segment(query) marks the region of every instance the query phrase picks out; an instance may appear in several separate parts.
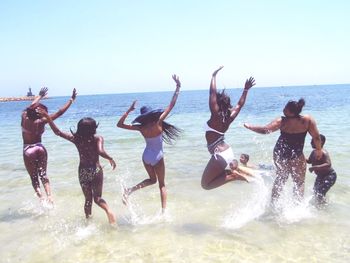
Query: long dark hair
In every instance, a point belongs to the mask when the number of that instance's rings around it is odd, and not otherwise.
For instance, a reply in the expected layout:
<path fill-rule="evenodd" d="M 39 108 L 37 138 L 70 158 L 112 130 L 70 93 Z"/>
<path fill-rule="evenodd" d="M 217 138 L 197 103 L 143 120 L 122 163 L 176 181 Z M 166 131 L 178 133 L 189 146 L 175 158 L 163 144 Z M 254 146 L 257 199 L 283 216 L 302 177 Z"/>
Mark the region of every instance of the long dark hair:
<path fill-rule="evenodd" d="M 98 125 L 94 119 L 89 117 L 84 117 L 86 118 L 83 118 L 78 122 L 77 129 L 75 133 L 71 130 L 71 132 L 76 140 L 85 140 L 89 139 L 95 135 L 96 134 L 96 130 L 98 126 Z"/>
<path fill-rule="evenodd" d="M 299 101 L 295 101 L 291 100 L 286 104 L 285 108 L 287 109 L 296 116 L 298 116 L 302 110 L 305 104 L 305 100 L 302 98 L 300 98 Z"/>
<path fill-rule="evenodd" d="M 222 122 L 224 123 L 230 116 L 231 113 L 230 110 L 232 107 L 230 99 L 230 98 L 226 93 L 224 88 L 220 93 L 218 90 L 216 94 L 217 98 L 217 103 L 219 107 L 219 114 L 222 118 Z"/>
<path fill-rule="evenodd" d="M 163 121 L 162 124 L 163 130 L 162 139 L 165 143 L 170 144 L 172 145 L 176 140 L 177 139 L 179 138 L 182 131 L 182 130 L 173 125 L 168 123 L 168 122 Z"/>

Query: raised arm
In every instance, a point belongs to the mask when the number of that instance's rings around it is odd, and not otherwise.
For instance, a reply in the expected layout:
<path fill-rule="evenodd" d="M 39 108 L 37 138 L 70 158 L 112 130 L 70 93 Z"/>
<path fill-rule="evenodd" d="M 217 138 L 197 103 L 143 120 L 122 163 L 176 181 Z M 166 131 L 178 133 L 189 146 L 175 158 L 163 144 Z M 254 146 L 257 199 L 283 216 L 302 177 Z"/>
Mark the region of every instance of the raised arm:
<path fill-rule="evenodd" d="M 244 123 L 244 127 L 257 133 L 262 134 L 268 134 L 273 132 L 279 129 L 280 129 L 281 125 L 282 118 L 277 118 L 268 124 L 264 126 L 254 126 L 250 124 L 246 123 Z"/>
<path fill-rule="evenodd" d="M 108 160 L 109 160 L 110 163 L 114 171 L 115 167 L 116 169 L 116 164 L 112 157 L 107 154 L 104 148 L 104 142 L 103 137 L 99 136 L 95 136 L 97 137 L 97 146 L 98 154 L 102 157 Z"/>
<path fill-rule="evenodd" d="M 308 131 L 310 135 L 311 135 L 314 142 L 316 148 L 315 151 L 315 156 L 318 161 L 322 156 L 322 144 L 319 132 L 317 127 L 316 122 L 311 116 L 309 116 L 310 122 Z"/>
<path fill-rule="evenodd" d="M 216 81 L 216 77 L 217 73 L 225 66 L 222 66 L 213 72 L 211 81 L 210 85 L 209 96 L 209 107 L 212 114 L 218 113 L 219 111 L 219 107 L 217 101 L 217 94 Z"/>
<path fill-rule="evenodd" d="M 53 121 L 50 115 L 44 110 L 39 108 L 40 109 L 37 109 L 38 112 L 42 119 L 43 118 L 49 124 L 52 130 L 56 135 L 61 137 L 71 142 L 74 142 L 74 136 L 70 133 L 63 132 L 59 130 L 59 129 Z"/>
<path fill-rule="evenodd" d="M 39 103 L 40 100 L 47 95 L 48 89 L 47 87 L 45 87 L 41 88 L 41 89 L 38 96 L 37 95 L 33 101 L 32 100 L 31 106 L 35 106 L 38 102 Z"/>
<path fill-rule="evenodd" d="M 246 80 L 244 89 L 243 90 L 242 94 L 237 104 L 231 111 L 230 117 L 233 121 L 237 116 L 242 108 L 244 106 L 249 89 L 255 85 L 255 79 L 252 77 L 250 77 L 250 78 Z"/>
<path fill-rule="evenodd" d="M 53 121 L 54 120 L 56 119 L 65 113 L 72 104 L 76 98 L 77 92 L 76 94 L 76 90 L 74 87 L 71 98 L 69 99 L 67 103 L 60 108 L 57 112 L 50 115 Z"/>
<path fill-rule="evenodd" d="M 166 118 L 173 108 L 174 107 L 178 97 L 179 92 L 181 85 L 180 81 L 178 76 L 174 74 L 172 77 L 176 84 L 176 88 L 171 101 L 169 105 L 161 115 L 159 119 L 159 121 L 163 121 Z"/>
<path fill-rule="evenodd" d="M 117 124 L 117 127 L 130 130 L 139 130 L 139 126 L 133 125 L 129 125 L 124 123 L 126 119 L 127 118 L 129 113 L 135 110 L 135 106 L 137 101 L 135 99 L 129 108 L 122 116 L 119 120 Z"/>

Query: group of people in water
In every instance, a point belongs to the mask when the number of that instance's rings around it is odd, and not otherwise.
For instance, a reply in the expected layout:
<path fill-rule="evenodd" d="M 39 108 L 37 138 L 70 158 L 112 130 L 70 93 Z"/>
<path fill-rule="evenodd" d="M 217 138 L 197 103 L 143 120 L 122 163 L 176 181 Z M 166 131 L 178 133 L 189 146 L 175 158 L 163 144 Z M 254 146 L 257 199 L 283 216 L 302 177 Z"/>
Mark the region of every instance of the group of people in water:
<path fill-rule="evenodd" d="M 77 94 L 74 88 L 71 99 L 55 113 L 49 114 L 46 106 L 39 101 L 47 95 L 47 88 L 42 88 L 39 94 L 27 108 L 23 111 L 21 124 L 22 128 L 24 164 L 30 176 L 33 187 L 37 196 L 41 199 L 53 203 L 50 183 L 47 174 L 47 152 L 41 141 L 45 125 L 49 124 L 55 134 L 73 143 L 78 150 L 80 159 L 79 168 L 79 180 L 85 199 L 84 210 L 86 218 L 91 217 L 93 201 L 106 212 L 110 224 L 116 223 L 116 217 L 107 203 L 102 197 L 103 179 L 103 170 L 99 161 L 99 156 L 108 160 L 114 170 L 117 165 L 112 157 L 104 150 L 104 140 L 102 136 L 96 134 L 97 126 L 96 121 L 89 117 L 81 119 L 78 123 L 76 131 L 64 132 L 57 127 L 54 121 L 68 110 L 76 98 Z M 310 115 L 300 115 L 305 102 L 301 99 L 297 101 L 289 101 L 283 110 L 284 116 L 276 119 L 264 126 L 257 126 L 245 123 L 244 127 L 252 131 L 262 134 L 267 134 L 280 130 L 280 134 L 273 151 L 273 156 L 276 172 L 276 176 L 273 186 L 271 199 L 272 205 L 276 203 L 287 180 L 290 175 L 294 184 L 293 192 L 297 200 L 301 200 L 303 196 L 306 170 L 306 163 L 311 163 L 310 172 L 314 172 L 317 176 L 314 186 L 314 196 L 318 204 L 324 203 L 326 193 L 336 181 L 336 174 L 332 167 L 328 152 L 323 149 L 325 137 L 319 134 L 315 120 Z M 204 170 L 201 181 L 202 188 L 208 190 L 219 187 L 228 182 L 238 180 L 248 181 L 252 174 L 247 168 L 247 155 L 242 155 L 239 163 L 234 157 L 233 150 L 225 141 L 225 133 L 238 115 L 245 103 L 249 91 L 255 84 L 254 78 L 247 79 L 241 96 L 235 107 L 231 105 L 230 97 L 223 91 L 218 91 L 216 87 L 216 76 L 223 67 L 219 67 L 212 75 L 209 93 L 209 106 L 211 115 L 206 124 L 205 136 L 208 150 L 211 156 Z M 122 200 L 124 204 L 128 205 L 128 196 L 135 191 L 158 182 L 160 191 L 162 212 L 166 209 L 167 193 L 165 183 L 165 167 L 163 155 L 163 142 L 170 144 L 180 136 L 181 130 L 165 120 L 175 105 L 180 91 L 181 84 L 178 76 L 174 75 L 172 77 L 176 84 L 176 88 L 169 105 L 164 109 L 153 109 L 147 106 L 141 107 L 139 116 L 129 124 L 124 123 L 130 113 L 136 109 L 136 101 L 132 102 L 129 108 L 119 119 L 117 127 L 133 131 L 139 131 L 145 140 L 146 144 L 142 157 L 143 164 L 149 177 L 132 187 L 124 189 Z M 305 138 L 307 133 L 311 134 L 312 140 L 311 144 L 314 149 L 307 160 L 303 152 Z M 46 199 L 41 190 L 39 179 L 42 183 L 46 194 Z"/>

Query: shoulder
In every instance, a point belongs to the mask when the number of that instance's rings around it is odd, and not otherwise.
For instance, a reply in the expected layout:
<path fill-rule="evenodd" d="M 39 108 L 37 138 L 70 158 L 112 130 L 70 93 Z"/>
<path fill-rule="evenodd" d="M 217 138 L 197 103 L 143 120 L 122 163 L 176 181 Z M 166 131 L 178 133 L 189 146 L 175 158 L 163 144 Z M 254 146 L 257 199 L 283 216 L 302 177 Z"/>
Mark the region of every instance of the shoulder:
<path fill-rule="evenodd" d="M 94 135 L 95 140 L 98 142 L 103 141 L 103 137 L 99 135 Z"/>
<path fill-rule="evenodd" d="M 301 115 L 300 118 L 303 122 L 304 121 L 313 122 L 314 120 L 312 116 L 307 114 L 305 115 Z"/>
<path fill-rule="evenodd" d="M 322 148 L 323 155 L 328 157 L 329 156 L 329 152 L 327 150 L 323 149 Z"/>
<path fill-rule="evenodd" d="M 283 116 L 279 117 L 278 117 L 274 119 L 271 123 L 273 123 L 275 125 L 280 127 L 283 122 L 284 124 L 285 119 L 286 121 L 285 117 L 281 117 Z"/>

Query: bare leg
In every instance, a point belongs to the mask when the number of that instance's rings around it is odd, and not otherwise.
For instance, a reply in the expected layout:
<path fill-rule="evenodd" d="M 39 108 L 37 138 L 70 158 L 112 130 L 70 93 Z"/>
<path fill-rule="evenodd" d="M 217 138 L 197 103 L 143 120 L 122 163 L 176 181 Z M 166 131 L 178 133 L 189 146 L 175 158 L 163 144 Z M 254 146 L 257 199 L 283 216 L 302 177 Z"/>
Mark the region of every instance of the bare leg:
<path fill-rule="evenodd" d="M 51 203 L 53 203 L 53 201 L 51 193 L 51 189 L 49 179 L 47 175 L 47 152 L 45 148 L 41 147 L 40 149 L 42 150 L 36 152 L 38 152 L 38 159 L 37 157 L 38 163 L 37 167 L 38 171 L 37 172 L 43 185 L 47 196 L 47 200 Z"/>
<path fill-rule="evenodd" d="M 34 146 L 24 151 L 23 155 L 25 166 L 27 171 L 30 176 L 32 184 L 33 187 L 37 196 L 41 199 L 43 199 L 42 193 L 40 188 L 39 177 L 42 173 L 40 172 L 46 172 L 47 155 L 46 150 L 42 147 L 36 146 Z M 40 169 L 40 168 L 44 168 L 44 170 Z M 40 163 L 40 167 L 39 166 Z"/>
<path fill-rule="evenodd" d="M 241 174 L 236 171 L 227 171 L 225 170 L 226 166 L 226 162 L 222 157 L 218 156 L 216 160 L 214 156 L 212 156 L 207 165 L 203 173 L 201 183 L 202 188 L 206 190 L 210 190 L 221 186 L 231 181 L 236 180 L 246 180 Z"/>
<path fill-rule="evenodd" d="M 91 217 L 92 213 L 92 203 L 93 195 L 92 188 L 91 184 L 85 183 L 80 183 L 81 187 L 84 194 L 85 199 L 84 210 L 86 218 L 87 218 Z"/>
<path fill-rule="evenodd" d="M 125 205 L 127 205 L 127 200 L 129 195 L 135 191 L 148 186 L 156 183 L 157 181 L 157 177 L 154 167 L 143 162 L 145 168 L 149 176 L 149 179 L 146 179 L 134 186 L 130 188 L 124 189 L 123 197 L 122 200 Z"/>
<path fill-rule="evenodd" d="M 276 169 L 276 178 L 273 184 L 271 200 L 272 205 L 276 205 L 275 204 L 279 198 L 285 184 L 288 178 L 288 173 L 285 162 L 284 160 L 280 160 L 277 156 L 274 156 L 274 158 Z"/>
<path fill-rule="evenodd" d="M 165 184 L 165 168 L 164 159 L 162 158 L 154 167 L 158 180 L 160 192 L 161 200 L 162 212 L 164 213 L 166 208 L 167 194 Z"/>
<path fill-rule="evenodd" d="M 96 174 L 94 179 L 92 183 L 93 194 L 94 202 L 103 209 L 106 213 L 110 224 L 114 224 L 116 221 L 115 215 L 109 207 L 107 203 L 101 196 L 102 196 L 103 180 L 103 172 L 101 168 L 97 174 Z"/>
<path fill-rule="evenodd" d="M 296 200 L 301 201 L 304 195 L 305 179 L 306 167 L 306 163 L 304 155 L 302 155 L 290 161 L 289 163 L 291 171 L 291 175 L 294 183 L 293 192 L 296 199 Z"/>

